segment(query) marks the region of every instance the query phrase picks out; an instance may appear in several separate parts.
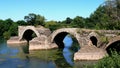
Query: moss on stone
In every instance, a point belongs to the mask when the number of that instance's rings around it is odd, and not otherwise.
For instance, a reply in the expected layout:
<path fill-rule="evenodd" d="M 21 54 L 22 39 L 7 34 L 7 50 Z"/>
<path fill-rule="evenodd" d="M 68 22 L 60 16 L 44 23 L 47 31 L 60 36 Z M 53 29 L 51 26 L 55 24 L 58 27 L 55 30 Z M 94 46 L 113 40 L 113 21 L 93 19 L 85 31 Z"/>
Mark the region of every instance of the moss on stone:
<path fill-rule="evenodd" d="M 109 42 L 107 37 L 103 36 L 100 37 L 101 42 L 108 43 Z"/>

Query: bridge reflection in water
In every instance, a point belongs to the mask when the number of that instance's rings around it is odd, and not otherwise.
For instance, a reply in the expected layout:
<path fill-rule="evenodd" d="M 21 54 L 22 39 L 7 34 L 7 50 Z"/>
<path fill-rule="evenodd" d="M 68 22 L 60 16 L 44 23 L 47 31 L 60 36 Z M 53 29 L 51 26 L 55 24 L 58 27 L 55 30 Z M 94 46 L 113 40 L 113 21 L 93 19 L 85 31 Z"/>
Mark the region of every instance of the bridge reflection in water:
<path fill-rule="evenodd" d="M 13 46 L 6 46 L 8 45 L 4 42 L 3 41 L 0 45 L 0 67 L 7 68 L 11 67 L 12 68 L 20 67 L 31 68 L 42 68 L 40 67 L 49 68 L 57 68 L 62 67 L 62 68 L 66 67 L 70 67 L 70 68 L 74 67 L 79 68 L 83 67 L 83 65 L 91 65 L 97 62 L 98 61 L 80 61 L 75 62 L 73 61 L 74 53 L 78 51 L 81 48 L 79 47 L 77 42 L 74 41 L 76 40 L 71 38 L 74 38 L 69 35 L 67 35 L 64 39 L 63 41 L 64 45 L 64 49 L 58 49 L 46 50 L 30 51 L 29 53 L 28 45 L 24 45 L 21 47 L 20 48 L 18 44 L 16 47 L 16 44 L 13 48 Z M 109 54 L 110 54 L 110 50 L 112 47 L 113 51 L 115 49 L 119 52 L 120 45 L 120 41 L 115 41 L 115 42 L 109 45 L 106 49 Z M 95 40 L 91 43 L 97 44 L 94 42 L 97 42 L 96 38 L 92 37 L 91 36 L 91 40 Z"/>
<path fill-rule="evenodd" d="M 55 66 L 62 68 L 69 67 L 74 67 L 74 60 L 73 62 L 74 53 L 79 50 L 78 46 L 79 46 L 77 42 L 74 41 L 74 43 L 70 35 L 68 35 L 64 38 L 63 43 L 65 44 L 61 46 L 64 46 L 63 50 L 62 48 L 49 50 L 34 51 L 30 51 L 30 56 L 40 58 L 41 60 L 41 58 L 46 61 L 54 61 L 52 62 L 56 65 Z M 74 44 L 76 45 L 73 45 Z"/>
<path fill-rule="evenodd" d="M 34 51 L 30 51 L 28 55 L 28 45 L 7 45 L 5 41 L 1 42 L 0 45 L 0 67 L 3 68 L 62 68 L 60 67 L 64 68 L 69 67 L 71 68 L 74 67 L 74 63 L 73 58 L 74 51 L 72 49 L 71 51 L 72 42 L 73 44 L 72 39 L 70 36 L 66 36 L 64 40 L 65 46 L 65 48 L 64 49 L 60 49 L 44 50 Z"/>

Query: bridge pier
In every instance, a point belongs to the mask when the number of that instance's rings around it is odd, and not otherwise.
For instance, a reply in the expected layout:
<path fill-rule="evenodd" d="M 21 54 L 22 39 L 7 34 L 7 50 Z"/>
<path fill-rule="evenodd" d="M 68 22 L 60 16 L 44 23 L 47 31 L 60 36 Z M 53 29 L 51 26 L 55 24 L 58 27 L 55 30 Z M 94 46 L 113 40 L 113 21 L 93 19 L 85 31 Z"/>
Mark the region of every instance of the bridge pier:
<path fill-rule="evenodd" d="M 54 44 L 49 44 L 47 40 L 46 42 L 47 37 L 45 36 L 40 36 L 42 37 L 37 37 L 33 39 L 29 42 L 29 50 L 44 50 L 49 49 L 58 48 L 57 44 L 52 43 Z"/>
<path fill-rule="evenodd" d="M 107 52 L 105 50 L 95 47 L 97 46 L 92 45 L 92 46 L 87 45 L 83 47 L 82 47 L 79 51 L 74 54 L 74 60 L 77 60 L 75 61 L 80 60 L 97 60 L 101 59 L 107 55 Z"/>
<path fill-rule="evenodd" d="M 80 48 L 81 48 L 79 51 L 74 54 L 74 60 L 98 60 L 102 58 L 107 55 L 106 49 L 112 44 L 118 41 L 120 41 L 120 30 L 92 30 L 88 29 L 72 28 L 63 28 L 56 30 L 55 30 L 52 34 L 50 30 L 41 26 L 40 27 L 28 26 L 19 26 L 18 29 L 18 37 L 13 37 L 9 40 L 6 42 L 9 44 L 16 44 L 27 43 L 27 41 L 25 41 L 25 39 L 29 41 L 29 50 L 36 50 L 47 49 L 51 49 L 60 47 L 62 48 L 65 46 L 60 46 L 63 41 L 64 37 L 68 34 L 72 35 L 73 37 L 77 39 L 78 43 L 80 44 Z M 90 41 L 91 40 L 92 45 L 90 44 L 89 46 L 88 41 Z M 115 47 L 115 48 L 117 47 L 113 46 L 111 47 Z M 35 38 L 34 33 L 36 36 Z M 33 37 L 34 35 L 34 38 Z"/>
<path fill-rule="evenodd" d="M 25 40 L 20 41 L 19 38 L 20 37 L 15 36 L 13 37 L 11 37 L 8 41 L 7 39 L 7 44 L 11 45 L 18 44 L 27 44 L 27 41 Z"/>

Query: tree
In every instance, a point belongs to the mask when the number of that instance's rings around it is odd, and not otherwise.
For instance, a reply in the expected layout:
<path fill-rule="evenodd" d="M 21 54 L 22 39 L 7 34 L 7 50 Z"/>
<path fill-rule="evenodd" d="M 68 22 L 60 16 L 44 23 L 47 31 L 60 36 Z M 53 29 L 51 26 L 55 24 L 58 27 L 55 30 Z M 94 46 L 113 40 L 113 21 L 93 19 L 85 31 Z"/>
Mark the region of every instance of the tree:
<path fill-rule="evenodd" d="M 84 29 L 85 28 L 89 28 L 90 29 L 94 28 L 95 24 L 94 25 L 90 18 L 86 18 L 85 21 Z"/>
<path fill-rule="evenodd" d="M 83 28 L 85 24 L 85 21 L 83 17 L 77 16 L 73 19 L 73 20 L 71 24 L 72 25 L 75 27 L 78 27 Z"/>
<path fill-rule="evenodd" d="M 16 23 L 19 25 L 27 25 L 27 23 L 23 20 L 18 20 Z"/>
<path fill-rule="evenodd" d="M 44 16 L 38 15 L 36 15 L 36 20 L 35 18 L 36 25 L 40 25 L 44 26 L 45 24 L 45 20 Z"/>
<path fill-rule="evenodd" d="M 26 22 L 30 25 L 34 25 L 36 17 L 36 14 L 33 13 L 29 13 L 31 14 L 27 14 L 29 15 L 24 17 L 24 18 Z"/>
<path fill-rule="evenodd" d="M 24 18 L 27 23 L 29 23 L 29 25 L 40 25 L 44 26 L 45 18 L 43 16 L 34 14 L 35 13 L 29 13 L 31 14 L 27 14 L 29 15 L 24 17 Z"/>
<path fill-rule="evenodd" d="M 11 34 L 9 31 L 5 31 L 3 34 L 4 38 L 8 40 L 10 38 Z"/>
<path fill-rule="evenodd" d="M 53 31 L 54 29 L 55 31 L 58 27 L 59 29 L 58 25 L 61 26 L 55 21 L 49 21 L 45 23 L 45 27 L 48 28 Z"/>
<path fill-rule="evenodd" d="M 0 36 L 2 36 L 4 32 L 4 27 L 3 22 L 5 21 L 1 20 L 0 21 Z"/>
<path fill-rule="evenodd" d="M 4 28 L 3 29 L 4 31 L 8 31 L 13 22 L 13 19 L 12 21 L 9 17 L 9 19 L 7 19 L 3 22 Z"/>
<path fill-rule="evenodd" d="M 16 23 L 12 23 L 12 25 L 8 31 L 9 33 L 10 31 L 10 35 L 13 36 L 17 36 L 18 34 L 18 24 Z"/>
<path fill-rule="evenodd" d="M 89 20 L 91 23 L 92 25 L 93 23 L 95 28 L 104 29 L 120 29 L 120 27 L 118 27 L 120 24 L 120 10 L 119 12 L 120 8 L 119 5 L 120 7 L 120 0 L 107 0 L 107 1 L 98 7 L 96 11 L 92 14 L 90 16 Z"/>
<path fill-rule="evenodd" d="M 67 17 L 65 21 L 67 23 L 65 24 L 70 24 L 72 21 L 73 20 L 69 17 Z"/>
<path fill-rule="evenodd" d="M 117 9 L 117 18 L 120 22 L 120 0 L 116 0 L 117 7 L 116 5 Z"/>

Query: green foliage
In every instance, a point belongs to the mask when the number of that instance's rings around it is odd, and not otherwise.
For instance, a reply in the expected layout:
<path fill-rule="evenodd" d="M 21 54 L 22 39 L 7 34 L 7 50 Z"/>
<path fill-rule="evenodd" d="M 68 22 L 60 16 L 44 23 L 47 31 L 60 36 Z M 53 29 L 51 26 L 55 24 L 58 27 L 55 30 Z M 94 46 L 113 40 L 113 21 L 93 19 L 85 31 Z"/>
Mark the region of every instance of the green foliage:
<path fill-rule="evenodd" d="M 7 20 L 0 20 L 0 36 L 2 36 L 6 39 L 9 39 L 11 35 L 12 36 L 16 36 L 18 33 L 18 24 L 14 22 L 14 21 L 10 19 L 5 19 Z"/>
<path fill-rule="evenodd" d="M 44 16 L 38 15 L 36 15 L 35 23 L 37 23 L 34 25 L 40 25 L 44 26 L 45 24 L 45 20 Z"/>
<path fill-rule="evenodd" d="M 69 17 L 67 17 L 66 20 L 62 21 L 63 24 L 68 24 L 72 23 L 72 19 Z"/>
<path fill-rule="evenodd" d="M 4 32 L 4 27 L 3 22 L 5 21 L 1 20 L 0 21 L 0 36 L 2 36 Z"/>
<path fill-rule="evenodd" d="M 107 56 L 102 59 L 97 62 L 99 63 L 97 63 L 92 66 L 87 66 L 84 68 L 92 68 L 90 67 L 95 68 L 120 68 L 120 58 L 118 57 L 120 57 L 119 53 L 115 52 L 117 51 L 112 51 L 112 55 L 111 56 Z"/>
<path fill-rule="evenodd" d="M 81 16 L 76 16 L 73 20 L 71 24 L 74 28 L 75 27 L 84 28 L 85 22 L 84 18 L 80 17 Z"/>
<path fill-rule="evenodd" d="M 8 31 L 9 32 L 11 33 L 11 36 L 17 36 L 18 34 L 18 24 L 14 23 L 12 23 L 12 25 Z"/>
<path fill-rule="evenodd" d="M 27 14 L 29 15 L 24 17 L 24 18 L 26 22 L 30 25 L 34 25 L 36 17 L 36 14 L 33 13 L 29 13 L 31 14 Z"/>
<path fill-rule="evenodd" d="M 5 39 L 9 39 L 11 35 L 12 34 L 8 31 L 5 31 L 3 34 L 3 35 Z"/>
<path fill-rule="evenodd" d="M 21 26 L 24 25 L 28 25 L 27 22 L 26 22 L 23 20 L 18 20 L 16 23 Z"/>
<path fill-rule="evenodd" d="M 30 25 L 34 25 L 35 26 L 40 25 L 44 26 L 45 22 L 45 18 L 43 16 L 34 14 L 35 13 L 29 13 L 31 14 L 27 14 L 29 15 L 24 17 L 24 18 L 26 22 Z"/>
<path fill-rule="evenodd" d="M 89 21 L 86 22 L 92 22 L 90 23 L 94 24 L 94 28 L 97 29 L 108 29 L 106 30 L 110 29 L 114 30 L 115 29 L 120 29 L 119 24 L 120 26 L 120 14 L 119 16 L 120 12 L 120 11 L 117 10 L 120 10 L 120 8 L 118 7 L 120 4 L 120 0 L 110 0 L 106 1 L 103 5 L 100 5 L 94 13 L 90 15 Z"/>
<path fill-rule="evenodd" d="M 48 28 L 52 26 L 57 25 L 57 22 L 55 21 L 49 21 L 45 23 L 45 27 Z"/>
<path fill-rule="evenodd" d="M 9 19 L 5 19 L 7 20 L 3 21 L 2 26 L 3 24 L 3 29 L 4 31 L 8 31 L 13 22 L 13 20 Z"/>
<path fill-rule="evenodd" d="M 28 25 L 38 26 L 41 25 L 47 28 L 48 28 L 53 31 L 54 30 L 61 28 L 81 28 L 96 29 L 114 30 L 119 30 L 120 28 L 120 0 L 106 0 L 105 3 L 104 3 L 97 8 L 95 12 L 90 15 L 90 17 L 86 18 L 84 18 L 80 16 L 76 16 L 76 17 L 72 19 L 69 17 L 68 17 L 63 21 L 58 21 L 60 22 L 54 21 L 44 21 L 47 19 L 43 18 L 45 17 L 38 14 L 30 13 L 28 15 L 24 16 L 24 20 L 20 20 L 16 22 L 15 22 L 9 18 L 9 19 L 4 20 L 0 20 L 0 36 L 3 36 L 3 33 L 6 31 L 12 33 L 9 35 L 15 36 L 13 35 L 17 35 L 17 26 Z"/>
<path fill-rule="evenodd" d="M 73 39 L 73 43 L 71 44 L 73 44 L 70 48 L 71 51 L 77 52 L 80 48 L 80 46 L 78 42 L 74 37 Z"/>
<path fill-rule="evenodd" d="M 113 54 L 110 56 L 108 56 L 99 61 L 94 67 L 95 68 L 119 68 L 120 66 L 120 57 L 119 59 L 120 55 L 115 51 L 111 53 Z"/>
<path fill-rule="evenodd" d="M 100 37 L 101 42 L 108 43 L 109 42 L 107 37 L 103 36 Z"/>
<path fill-rule="evenodd" d="M 45 27 L 50 29 L 51 31 L 55 30 L 59 28 L 59 24 L 55 21 L 49 21 L 45 23 Z"/>

